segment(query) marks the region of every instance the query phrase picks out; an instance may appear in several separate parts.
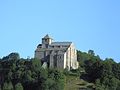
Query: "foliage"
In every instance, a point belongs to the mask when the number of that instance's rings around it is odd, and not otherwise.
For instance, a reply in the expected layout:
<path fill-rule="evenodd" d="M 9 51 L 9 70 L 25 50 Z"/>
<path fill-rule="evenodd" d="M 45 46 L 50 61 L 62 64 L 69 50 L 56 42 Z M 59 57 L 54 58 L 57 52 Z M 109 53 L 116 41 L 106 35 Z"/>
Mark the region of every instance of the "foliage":
<path fill-rule="evenodd" d="M 13 90 L 13 86 L 11 82 L 5 82 L 3 86 L 3 90 Z"/>
<path fill-rule="evenodd" d="M 21 58 L 20 57 L 18 53 L 12 53 L 7 56 L 6 56 L 1 59 L 0 60 L 0 90 L 64 90 L 65 85 L 66 83 L 66 77 L 73 77 L 78 81 L 81 79 L 81 80 L 85 80 L 86 84 L 88 80 L 88 82 L 96 84 L 95 85 L 95 90 L 120 90 L 120 63 L 116 63 L 112 58 L 107 58 L 104 60 L 103 60 L 97 55 L 94 54 L 96 53 L 92 50 L 89 50 L 86 54 L 86 52 L 77 51 L 77 59 L 80 65 L 78 69 L 69 71 L 68 70 L 67 68 L 63 70 L 54 69 L 50 69 L 46 68 L 47 69 L 42 68 L 41 63 L 41 61 L 35 58 L 29 59 L 30 60 Z M 70 85 L 69 83 L 67 84 Z M 67 79 L 69 81 L 68 78 Z"/>
<path fill-rule="evenodd" d="M 17 83 L 15 86 L 15 90 L 23 90 L 23 87 L 21 83 Z"/>
<path fill-rule="evenodd" d="M 90 82 L 91 82 L 95 83 L 96 87 L 96 90 L 119 90 L 120 88 L 120 64 L 115 62 L 112 58 L 106 58 L 105 60 L 99 59 L 101 58 L 97 55 L 96 57 L 94 52 L 93 50 L 89 50 L 88 53 L 83 52 L 79 51 L 78 52 L 78 58 L 77 58 L 79 62 L 80 63 L 82 64 L 82 68 L 84 68 L 86 73 L 81 75 L 81 79 L 82 78 Z"/>
<path fill-rule="evenodd" d="M 20 58 L 18 53 L 12 53 L 8 55 L 9 56 L 3 57 L 0 61 L 0 87 L 1 85 L 0 89 L 3 90 L 57 90 L 55 89 L 59 90 L 63 90 L 64 88 L 65 79 L 64 76 L 63 72 L 59 71 L 61 70 L 54 69 L 56 70 L 52 69 L 45 69 L 41 67 L 41 63 L 40 60 L 39 60 L 35 58 L 29 59 L 31 60 Z"/>

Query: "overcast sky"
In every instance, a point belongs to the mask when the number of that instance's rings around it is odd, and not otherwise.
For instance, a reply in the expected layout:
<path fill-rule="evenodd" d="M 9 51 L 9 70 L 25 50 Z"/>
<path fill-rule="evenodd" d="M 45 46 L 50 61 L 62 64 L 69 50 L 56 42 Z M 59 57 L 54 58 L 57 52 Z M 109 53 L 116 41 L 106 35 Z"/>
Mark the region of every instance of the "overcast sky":
<path fill-rule="evenodd" d="M 75 44 L 77 49 L 82 51 L 86 51 L 86 52 L 90 49 L 94 50 L 96 54 L 97 56 L 97 54 L 103 59 L 107 57 L 111 57 L 112 58 L 116 60 L 114 61 L 120 62 L 120 0 L 0 0 L 0 55 L 1 59 L 2 57 L 7 55 L 12 52 L 17 52 L 21 55 L 20 56 L 25 58 L 28 56 L 33 57 L 34 55 L 34 51 L 39 43 L 41 43 L 41 38 L 48 34 L 55 40 L 53 41 L 71 41 Z"/>

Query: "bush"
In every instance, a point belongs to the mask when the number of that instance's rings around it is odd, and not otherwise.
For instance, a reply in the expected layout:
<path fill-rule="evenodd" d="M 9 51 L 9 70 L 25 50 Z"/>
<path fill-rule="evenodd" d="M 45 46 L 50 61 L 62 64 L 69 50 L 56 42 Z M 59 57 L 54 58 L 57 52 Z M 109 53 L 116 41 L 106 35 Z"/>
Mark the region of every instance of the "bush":
<path fill-rule="evenodd" d="M 23 87 L 21 83 L 17 83 L 15 86 L 15 90 L 23 90 Z"/>
<path fill-rule="evenodd" d="M 13 90 L 13 86 L 11 82 L 5 82 L 3 86 L 3 90 Z"/>

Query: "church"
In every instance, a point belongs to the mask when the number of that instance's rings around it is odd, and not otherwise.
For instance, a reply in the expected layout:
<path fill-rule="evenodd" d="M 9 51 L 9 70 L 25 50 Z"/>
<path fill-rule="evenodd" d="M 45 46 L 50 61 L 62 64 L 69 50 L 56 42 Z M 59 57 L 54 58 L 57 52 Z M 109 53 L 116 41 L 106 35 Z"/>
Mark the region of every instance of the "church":
<path fill-rule="evenodd" d="M 79 65 L 78 66 L 77 56 L 77 52 L 73 43 L 71 42 L 53 42 L 53 39 L 47 34 L 46 36 L 42 38 L 42 44 L 40 44 L 38 45 L 36 50 L 35 51 L 35 58 L 39 59 L 40 60 L 41 60 L 43 68 L 44 67 L 54 68 L 63 69 L 67 68 L 68 70 L 73 69 L 77 69 Z"/>

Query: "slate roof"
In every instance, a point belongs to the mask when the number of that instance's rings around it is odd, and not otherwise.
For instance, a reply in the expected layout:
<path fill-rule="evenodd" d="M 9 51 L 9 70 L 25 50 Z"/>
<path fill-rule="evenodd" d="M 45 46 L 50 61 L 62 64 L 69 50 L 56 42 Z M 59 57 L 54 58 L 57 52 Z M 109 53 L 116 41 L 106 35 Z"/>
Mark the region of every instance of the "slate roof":
<path fill-rule="evenodd" d="M 60 45 L 64 45 L 68 46 L 72 44 L 72 42 L 53 42 L 52 41 L 51 46 L 53 46 L 56 45 L 54 46 Z"/>

